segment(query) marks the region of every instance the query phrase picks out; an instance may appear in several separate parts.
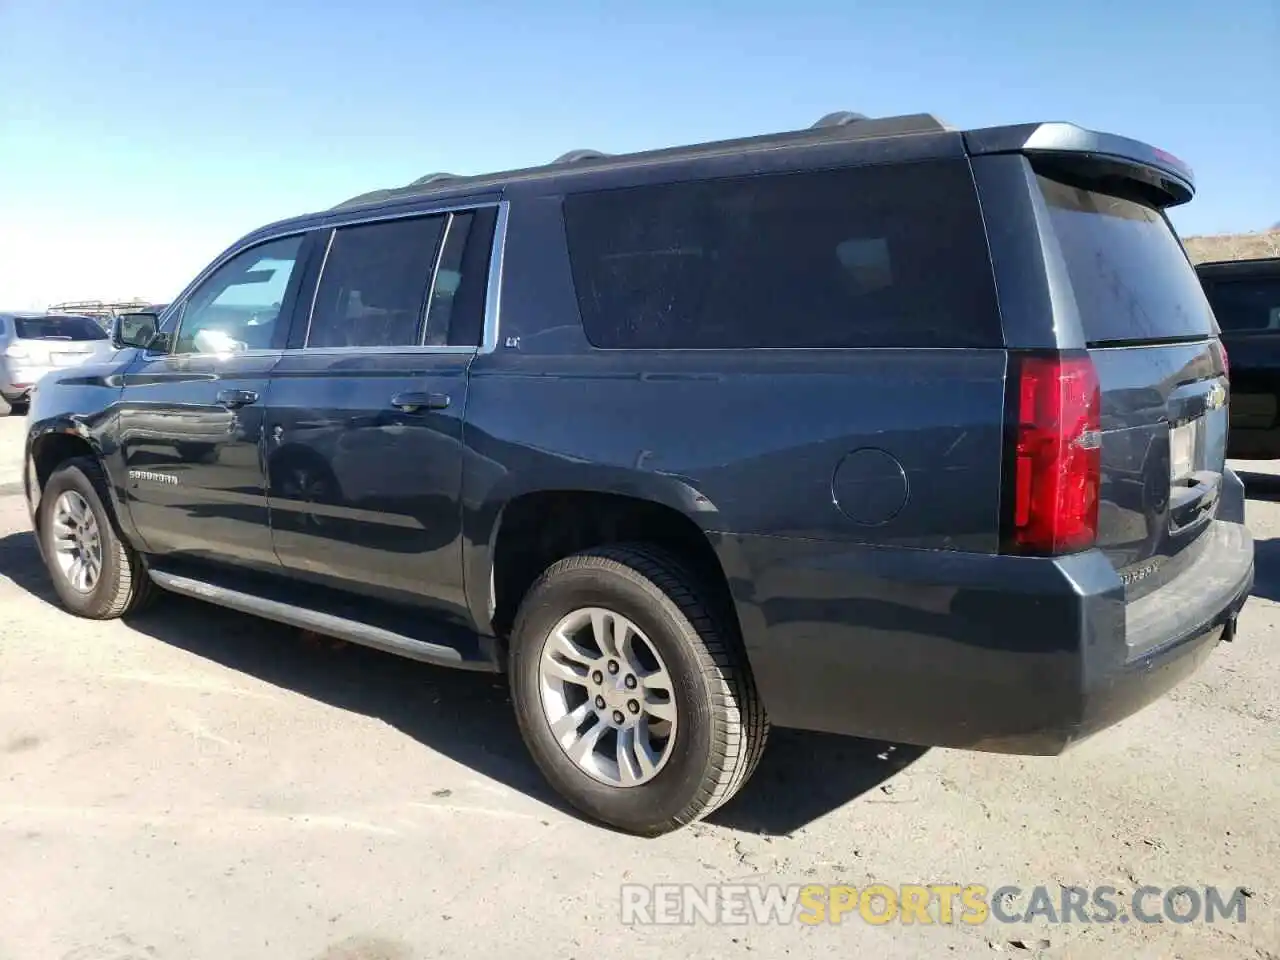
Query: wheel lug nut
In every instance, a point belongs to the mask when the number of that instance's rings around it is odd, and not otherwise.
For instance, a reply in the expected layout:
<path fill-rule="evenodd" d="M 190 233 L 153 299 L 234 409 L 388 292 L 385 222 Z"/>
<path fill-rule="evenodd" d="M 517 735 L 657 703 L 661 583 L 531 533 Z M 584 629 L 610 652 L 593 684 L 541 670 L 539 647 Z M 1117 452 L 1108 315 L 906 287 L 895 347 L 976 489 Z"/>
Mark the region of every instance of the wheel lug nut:
<path fill-rule="evenodd" d="M 603 674 L 598 670 L 592 673 L 592 681 L 597 684 L 603 683 Z"/>
<path fill-rule="evenodd" d="M 602 696 L 597 696 L 595 699 L 595 705 L 598 709 L 602 709 L 606 706 L 606 702 Z"/>
<path fill-rule="evenodd" d="M 608 670 L 610 674 L 617 674 L 619 670 L 619 666 L 617 662 L 618 661 L 610 660 L 608 664 Z"/>
<path fill-rule="evenodd" d="M 625 679 L 625 686 L 629 689 L 635 689 L 637 685 L 637 681 L 634 675 L 628 675 Z"/>
<path fill-rule="evenodd" d="M 639 703 L 635 700 L 630 700 L 628 703 L 628 707 L 629 711 L 633 714 L 637 714 L 640 709 Z"/>
<path fill-rule="evenodd" d="M 614 722 L 620 724 L 624 722 L 625 718 L 621 711 L 614 711 L 613 716 Z"/>

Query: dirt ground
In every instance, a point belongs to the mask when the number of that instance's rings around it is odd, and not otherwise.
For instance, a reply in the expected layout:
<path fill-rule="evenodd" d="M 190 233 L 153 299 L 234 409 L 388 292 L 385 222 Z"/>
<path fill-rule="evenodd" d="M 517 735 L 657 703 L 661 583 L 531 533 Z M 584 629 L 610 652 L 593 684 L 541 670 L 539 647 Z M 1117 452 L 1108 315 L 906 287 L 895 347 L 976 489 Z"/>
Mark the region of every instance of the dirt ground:
<path fill-rule="evenodd" d="M 1019 758 L 907 747 L 778 731 L 753 782 L 710 822 L 649 842 L 618 835 L 581 821 L 556 801 L 527 760 L 501 682 L 305 639 L 296 632 L 174 597 L 130 622 L 94 623 L 73 619 L 56 608 L 32 540 L 18 483 L 23 420 L 0 420 L 0 960 L 415 960 L 425 958 L 871 957 L 1273 958 L 1280 956 L 1280 480 L 1251 465 L 1249 520 L 1257 540 L 1258 586 L 1242 617 L 1239 637 L 1167 697 L 1060 758 Z M 839 924 L 627 926 L 620 921 L 621 884 L 946 884 L 1044 886 L 1113 884 L 1123 897 L 1142 885 L 1247 888 L 1245 922 L 873 925 L 852 914 Z"/>

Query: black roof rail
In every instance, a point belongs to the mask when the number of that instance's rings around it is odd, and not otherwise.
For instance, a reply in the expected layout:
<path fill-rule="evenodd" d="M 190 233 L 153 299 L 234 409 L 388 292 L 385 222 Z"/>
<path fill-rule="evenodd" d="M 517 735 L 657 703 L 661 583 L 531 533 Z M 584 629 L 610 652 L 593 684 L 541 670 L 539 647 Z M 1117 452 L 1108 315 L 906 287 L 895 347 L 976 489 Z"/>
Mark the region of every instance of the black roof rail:
<path fill-rule="evenodd" d="M 341 202 L 330 208 L 335 210 L 377 201 L 395 196 L 398 192 L 397 188 L 381 188 L 357 195 Z"/>
<path fill-rule="evenodd" d="M 873 118 L 850 111 L 835 111 L 825 115 L 807 128 L 735 139 L 619 154 L 609 154 L 585 148 L 568 151 L 549 163 L 523 169 L 472 175 L 430 174 L 406 186 L 369 191 L 335 205 L 332 209 L 341 209 L 387 199 L 409 197 L 429 190 L 436 184 L 500 185 L 504 179 L 545 175 L 555 172 L 558 168 L 586 161 L 603 161 L 603 165 L 711 154 L 717 152 L 752 149 L 764 144 L 793 142 L 797 144 L 810 143 L 823 138 L 856 140 L 909 135 L 951 133 L 956 129 L 936 116 L 927 113 Z"/>
<path fill-rule="evenodd" d="M 435 172 L 418 178 L 410 182 L 407 186 L 423 186 L 435 182 L 444 180 L 457 179 L 457 175 L 446 172 Z"/>
<path fill-rule="evenodd" d="M 842 126 L 850 123 L 869 119 L 866 115 L 846 110 L 829 112 L 812 124 L 813 129 L 835 126 Z"/>
<path fill-rule="evenodd" d="M 603 159 L 610 155 L 596 150 L 586 148 L 570 150 L 553 160 L 553 164 L 569 164 L 591 159 Z"/>

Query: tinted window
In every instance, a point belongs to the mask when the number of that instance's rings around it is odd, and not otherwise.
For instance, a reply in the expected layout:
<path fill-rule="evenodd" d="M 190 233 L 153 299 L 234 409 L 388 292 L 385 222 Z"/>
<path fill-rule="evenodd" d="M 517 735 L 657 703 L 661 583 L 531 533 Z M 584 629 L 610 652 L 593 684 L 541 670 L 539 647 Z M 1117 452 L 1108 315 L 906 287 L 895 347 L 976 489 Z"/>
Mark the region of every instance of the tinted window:
<path fill-rule="evenodd" d="M 1085 339 L 1091 343 L 1130 341 L 1207 335 L 1213 332 L 1212 317 L 1198 279 L 1169 224 L 1159 211 L 1134 201 L 1069 185 L 1041 176 L 1039 182 L 1066 265 L 1081 318 Z"/>
<path fill-rule="evenodd" d="M 87 341 L 107 339 L 108 334 L 101 326 L 91 318 L 78 316 L 47 316 L 30 318 L 15 318 L 14 323 L 16 336 L 21 339 Z"/>
<path fill-rule="evenodd" d="M 482 335 L 489 260 L 497 208 L 489 207 L 453 215 L 450 219 L 431 292 L 427 318 L 426 345 L 479 346 Z"/>
<path fill-rule="evenodd" d="M 265 243 L 236 255 L 216 270 L 195 290 L 182 307 L 175 353 L 216 353 L 249 349 L 267 349 L 276 344 L 280 330 L 280 315 L 304 240 L 304 236 L 293 236 Z"/>
<path fill-rule="evenodd" d="M 1280 279 L 1217 281 L 1208 286 L 1209 299 L 1220 328 L 1225 332 L 1271 331 L 1280 330 Z"/>
<path fill-rule="evenodd" d="M 421 344 L 422 324 L 436 253 L 447 218 L 438 216 L 373 223 L 338 229 L 334 234 L 319 283 L 307 341 L 309 347 L 411 346 Z"/>
<path fill-rule="evenodd" d="M 572 196 L 566 200 L 566 223 L 574 277 L 586 336 L 595 346 L 634 348 L 731 348 L 913 346 L 998 346 L 1002 341 L 990 267 L 974 186 L 966 162 L 945 161 L 640 187 Z"/>

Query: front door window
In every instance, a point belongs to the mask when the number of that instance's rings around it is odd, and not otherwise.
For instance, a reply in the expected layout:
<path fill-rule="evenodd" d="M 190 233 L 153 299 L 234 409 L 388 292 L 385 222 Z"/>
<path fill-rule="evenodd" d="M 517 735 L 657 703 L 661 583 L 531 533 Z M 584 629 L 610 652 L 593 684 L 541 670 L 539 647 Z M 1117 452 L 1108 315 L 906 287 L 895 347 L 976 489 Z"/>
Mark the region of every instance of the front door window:
<path fill-rule="evenodd" d="M 287 320 L 280 317 L 281 308 L 298 261 L 304 238 L 300 235 L 270 241 L 240 253 L 213 272 L 189 297 L 181 311 L 178 334 L 171 352 L 175 354 L 223 354 L 272 348 L 278 341 Z"/>

